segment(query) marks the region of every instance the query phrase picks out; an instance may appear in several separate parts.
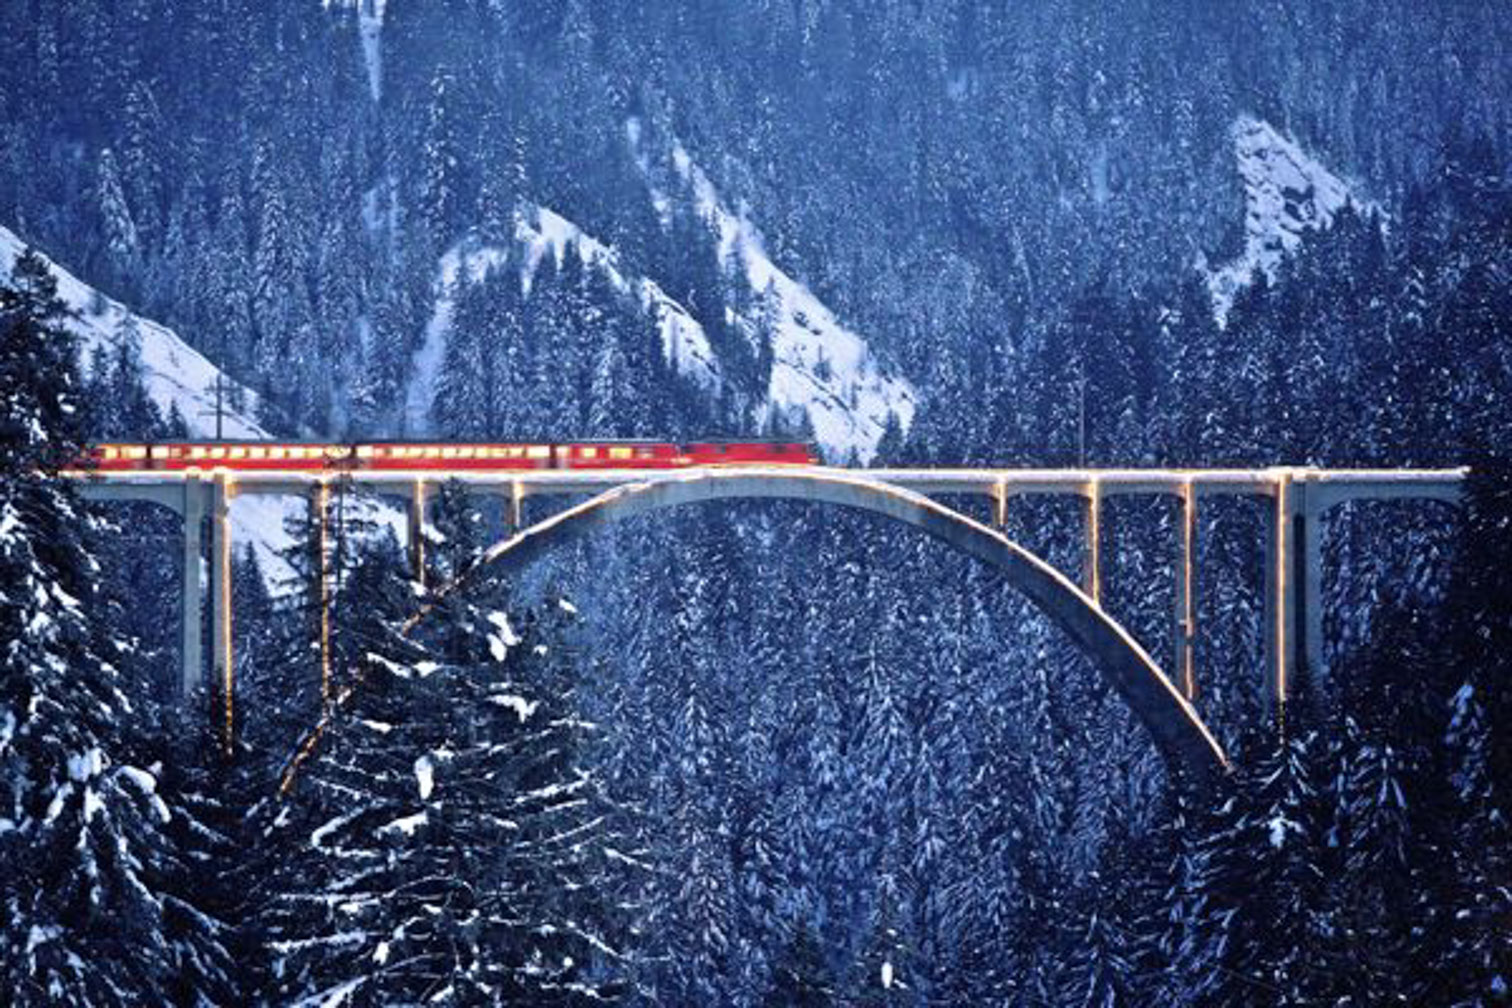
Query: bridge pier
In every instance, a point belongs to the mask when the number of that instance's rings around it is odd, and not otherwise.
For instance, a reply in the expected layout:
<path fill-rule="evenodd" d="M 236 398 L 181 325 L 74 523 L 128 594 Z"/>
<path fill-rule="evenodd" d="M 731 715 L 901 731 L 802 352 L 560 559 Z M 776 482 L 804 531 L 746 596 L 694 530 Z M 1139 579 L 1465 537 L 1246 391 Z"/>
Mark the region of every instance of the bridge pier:
<path fill-rule="evenodd" d="M 1101 583 L 1101 541 L 1100 520 L 1102 493 L 1099 483 L 1095 480 L 1088 483 L 1083 490 L 1085 506 L 1085 523 L 1082 578 L 1084 592 L 1096 603 L 1100 605 Z"/>
<path fill-rule="evenodd" d="M 196 477 L 185 478 L 182 489 L 183 534 L 182 539 L 180 618 L 181 668 L 179 691 L 181 698 L 191 698 L 202 686 L 203 663 L 202 642 L 202 610 L 203 596 L 202 573 L 202 527 L 205 511 L 204 488 Z"/>
<path fill-rule="evenodd" d="M 213 645 L 213 665 L 222 689 L 223 711 L 223 746 L 228 756 L 231 752 L 234 740 L 234 669 L 232 651 L 232 603 L 230 502 L 234 494 L 234 488 L 225 473 L 218 473 L 209 488 L 211 508 L 211 548 L 210 552 L 211 610 Z"/>
<path fill-rule="evenodd" d="M 425 563 L 425 546 L 424 527 L 426 518 L 427 484 L 422 480 L 417 480 L 412 490 L 408 518 L 408 533 L 410 556 L 414 579 L 423 589 L 426 580 Z"/>
<path fill-rule="evenodd" d="M 1323 655 L 1322 545 L 1324 504 L 1318 487 L 1308 481 L 1306 474 L 1281 473 L 1274 484 L 1272 505 L 1267 523 L 1265 637 L 1267 680 L 1267 702 L 1279 709 L 1294 690 L 1297 674 L 1305 668 L 1315 687 L 1326 674 Z"/>
<path fill-rule="evenodd" d="M 1175 603 L 1173 639 L 1175 652 L 1172 673 L 1188 701 L 1196 697 L 1194 651 L 1196 632 L 1195 577 L 1194 570 L 1195 552 L 1196 492 L 1189 481 L 1180 488 L 1178 498 L 1178 555 L 1175 567 Z"/>
<path fill-rule="evenodd" d="M 1317 493 L 1312 485 L 1305 483 L 1300 486 L 1302 496 L 1296 518 L 1298 528 L 1294 539 L 1299 545 L 1298 560 L 1302 569 L 1296 581 L 1301 590 L 1298 603 L 1301 610 L 1299 647 L 1294 661 L 1299 669 L 1304 663 L 1314 684 L 1321 684 L 1326 677 L 1323 642 L 1323 614 L 1322 543 L 1324 532 L 1323 510 L 1316 503 Z"/>

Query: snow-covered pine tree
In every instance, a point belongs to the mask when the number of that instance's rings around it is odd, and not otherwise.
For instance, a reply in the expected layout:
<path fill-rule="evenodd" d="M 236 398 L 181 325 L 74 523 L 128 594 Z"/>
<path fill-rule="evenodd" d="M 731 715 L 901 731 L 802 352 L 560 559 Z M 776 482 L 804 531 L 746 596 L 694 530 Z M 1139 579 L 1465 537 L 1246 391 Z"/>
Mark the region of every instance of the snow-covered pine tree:
<path fill-rule="evenodd" d="M 96 593 L 100 569 L 88 546 L 91 518 L 56 470 L 81 451 L 84 414 L 75 367 L 75 344 L 65 328 L 52 274 L 42 259 L 27 251 L 17 261 L 10 287 L 0 289 L 0 641 L 0 836 L 0 987 L 16 1005 L 75 1003 L 127 1005 L 178 998 L 213 1001 L 223 996 L 228 963 L 213 922 L 182 897 L 187 882 L 168 828 L 174 816 L 159 791 L 159 767 L 137 765 L 133 725 L 151 730 L 150 703 L 123 693 L 119 669 L 127 655 L 100 614 L 107 611 Z"/>
<path fill-rule="evenodd" d="M 383 541 L 364 548 L 338 604 L 367 614 L 368 668 L 349 702 L 327 729 L 318 754 L 302 768 L 287 806 L 269 823 L 270 846 L 282 851 L 261 917 L 273 941 L 268 993 L 278 998 L 319 998 L 324 1003 L 587 1004 L 611 995 L 618 969 L 609 907 L 597 897 L 607 886 L 603 828 L 605 812 L 593 780 L 576 765 L 584 725 L 573 716 L 569 670 L 555 653 L 561 639 L 548 618 L 512 619 L 501 606 L 503 583 L 488 578 L 439 602 L 410 641 L 397 631 L 413 604 L 397 548 Z M 442 556 L 443 569 L 462 570 L 471 556 Z M 437 522 L 455 530 L 477 523 L 449 514 Z M 438 506 L 461 508 L 461 494 L 447 493 Z M 465 536 L 437 547 L 465 550 Z"/>
<path fill-rule="evenodd" d="M 827 1008 L 835 1003 L 835 989 L 823 953 L 808 925 L 800 921 L 792 930 L 792 934 L 786 947 L 773 966 L 770 985 L 761 1004 L 763 1008 Z"/>

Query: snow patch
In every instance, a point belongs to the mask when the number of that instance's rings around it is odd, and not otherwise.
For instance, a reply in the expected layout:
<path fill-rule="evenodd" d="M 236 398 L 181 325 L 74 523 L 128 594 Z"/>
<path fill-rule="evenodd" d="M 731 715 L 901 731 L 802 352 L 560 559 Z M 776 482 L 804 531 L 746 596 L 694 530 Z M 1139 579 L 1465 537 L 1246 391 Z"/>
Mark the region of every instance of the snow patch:
<path fill-rule="evenodd" d="M 423 811 L 413 815 L 399 818 L 377 829 L 378 834 L 401 833 L 407 837 L 411 837 L 420 829 L 428 823 L 428 813 Z"/>
<path fill-rule="evenodd" d="M 698 212 L 717 229 L 721 261 L 741 263 L 751 291 L 772 298 L 775 329 L 773 336 L 773 365 L 765 410 L 808 414 L 818 440 L 830 454 L 843 458 L 853 451 L 863 463 L 873 456 L 891 412 L 906 430 L 915 415 L 916 392 L 906 380 L 888 375 L 863 338 L 841 325 L 831 310 L 805 286 L 777 267 L 766 252 L 763 236 L 743 211 L 730 210 L 710 180 L 679 142 L 674 142 L 671 154 L 675 171 L 691 187 Z M 633 119 L 627 126 L 627 136 L 638 162 L 644 167 L 649 163 L 640 148 L 641 125 Z M 654 196 L 665 206 L 664 194 Z M 745 320 L 753 329 L 755 320 Z"/>
<path fill-rule="evenodd" d="M 416 776 L 419 796 L 422 801 L 428 800 L 434 789 L 434 774 L 435 764 L 429 755 L 423 755 L 414 762 L 414 772 Z"/>
<path fill-rule="evenodd" d="M 1337 213 L 1347 205 L 1379 213 L 1378 206 L 1357 196 L 1353 185 L 1328 170 L 1293 141 L 1262 120 L 1243 115 L 1236 120 L 1232 132 L 1237 167 L 1243 181 L 1246 201 L 1244 250 L 1235 261 L 1208 271 L 1208 282 L 1216 317 L 1222 326 L 1238 292 L 1249 284 L 1256 269 L 1273 278 L 1282 258 L 1299 246 L 1307 232 L 1328 229 Z"/>
<path fill-rule="evenodd" d="M 539 702 L 533 702 L 515 694 L 495 694 L 488 697 L 490 703 L 513 710 L 519 721 L 523 723 L 531 718 L 539 707 Z"/>
<path fill-rule="evenodd" d="M 103 752 L 97 747 L 93 747 L 84 753 L 72 755 L 67 759 L 67 770 L 70 781 L 83 782 L 96 776 L 102 771 L 104 763 Z"/>
<path fill-rule="evenodd" d="M 514 244 L 522 254 L 518 266 L 524 291 L 528 293 L 535 271 L 548 253 L 560 264 L 569 247 L 574 248 L 583 262 L 600 270 L 616 291 L 634 297 L 644 310 L 658 318 L 664 355 L 683 375 L 708 388 L 717 388 L 720 378 L 718 366 L 702 326 L 656 284 L 646 278 L 629 276 L 621 266 L 618 253 L 551 209 L 527 204 L 515 213 Z M 414 437 L 432 432 L 430 409 L 436 394 L 460 285 L 480 282 L 489 271 L 503 267 L 510 261 L 511 249 L 482 242 L 472 235 L 451 246 L 440 258 L 434 283 L 435 300 L 421 346 L 414 356 L 411 378 L 406 390 L 405 431 Z"/>
<path fill-rule="evenodd" d="M 498 629 L 504 644 L 510 647 L 518 645 L 521 640 L 513 629 L 507 614 L 500 611 L 493 611 L 486 617 L 487 621 Z"/>

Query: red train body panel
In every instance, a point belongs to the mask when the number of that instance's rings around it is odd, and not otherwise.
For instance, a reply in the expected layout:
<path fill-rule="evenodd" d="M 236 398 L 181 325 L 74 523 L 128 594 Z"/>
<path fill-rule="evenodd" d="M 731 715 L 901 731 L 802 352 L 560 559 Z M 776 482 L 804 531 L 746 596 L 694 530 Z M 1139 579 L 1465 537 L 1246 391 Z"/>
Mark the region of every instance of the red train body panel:
<path fill-rule="evenodd" d="M 102 472 L 172 471 L 223 469 L 238 471 L 402 471 L 481 472 L 547 469 L 669 469 L 696 466 L 727 466 L 812 465 L 821 462 L 811 445 L 792 442 L 713 442 L 674 443 L 609 441 L 561 443 L 433 443 L 404 442 L 344 443 L 285 443 L 262 441 L 254 442 L 169 442 L 145 444 L 106 443 L 92 446 L 76 468 Z"/>

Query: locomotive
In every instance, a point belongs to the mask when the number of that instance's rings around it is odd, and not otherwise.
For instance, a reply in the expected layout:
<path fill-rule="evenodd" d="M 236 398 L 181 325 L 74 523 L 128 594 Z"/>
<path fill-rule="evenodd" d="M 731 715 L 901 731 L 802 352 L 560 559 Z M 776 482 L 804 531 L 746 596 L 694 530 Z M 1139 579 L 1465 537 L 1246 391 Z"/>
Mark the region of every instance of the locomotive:
<path fill-rule="evenodd" d="M 815 446 L 806 443 L 765 441 L 703 441 L 687 443 L 611 440 L 562 443 L 458 443 L 395 441 L 364 443 L 328 443 L 245 441 L 134 443 L 104 443 L 91 446 L 75 468 L 100 473 L 226 469 L 237 471 L 290 471 L 361 470 L 386 471 L 504 471 L 550 469 L 669 469 L 699 466 L 821 465 Z"/>

